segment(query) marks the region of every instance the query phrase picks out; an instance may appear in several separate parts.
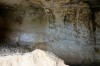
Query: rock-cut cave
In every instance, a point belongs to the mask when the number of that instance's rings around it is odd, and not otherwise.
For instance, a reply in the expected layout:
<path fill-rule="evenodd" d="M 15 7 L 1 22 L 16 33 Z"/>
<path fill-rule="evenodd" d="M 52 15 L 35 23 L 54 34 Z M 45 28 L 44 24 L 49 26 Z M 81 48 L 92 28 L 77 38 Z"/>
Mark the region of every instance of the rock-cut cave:
<path fill-rule="evenodd" d="M 25 53 L 30 52 L 36 49 L 40 49 L 46 51 L 52 52 L 53 53 L 63 60 L 64 60 L 65 63 L 70 65 L 73 66 L 99 66 L 100 64 L 100 5 L 99 0 L 0 0 L 0 55 L 2 56 L 9 55 L 13 54 L 17 52 L 21 53 Z"/>

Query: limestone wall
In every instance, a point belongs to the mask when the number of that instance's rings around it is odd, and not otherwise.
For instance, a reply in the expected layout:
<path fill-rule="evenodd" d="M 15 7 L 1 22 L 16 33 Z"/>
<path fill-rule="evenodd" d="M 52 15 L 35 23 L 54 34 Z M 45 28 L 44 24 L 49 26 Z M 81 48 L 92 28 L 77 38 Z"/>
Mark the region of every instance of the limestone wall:
<path fill-rule="evenodd" d="M 96 56 L 96 61 L 100 62 L 100 12 L 99 11 L 95 13 L 96 21 L 95 20 L 96 24 L 96 40 L 95 53 L 96 51 L 95 58 Z"/>
<path fill-rule="evenodd" d="M 92 20 L 91 15 L 92 13 L 90 9 L 88 4 L 74 0 L 34 0 L 8 0 L 0 0 L 1 5 L 0 10 L 1 8 L 0 15 L 0 22 L 3 22 L 2 25 L 5 25 L 5 27 L 3 26 L 0 31 L 1 32 L 0 36 L 1 42 L 9 44 L 22 46 L 23 45 L 33 50 L 37 48 L 44 49 L 42 50 L 47 50 L 52 52 L 65 61 L 66 63 L 73 64 L 89 63 L 94 62 L 95 55 L 95 51 L 94 50 L 95 44 L 93 28 Z"/>

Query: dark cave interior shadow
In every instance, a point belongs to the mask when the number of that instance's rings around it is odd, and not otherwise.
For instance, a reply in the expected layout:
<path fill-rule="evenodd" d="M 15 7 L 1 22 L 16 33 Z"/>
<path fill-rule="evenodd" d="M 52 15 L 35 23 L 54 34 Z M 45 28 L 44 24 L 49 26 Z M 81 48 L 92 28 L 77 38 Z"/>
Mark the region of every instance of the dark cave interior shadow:
<path fill-rule="evenodd" d="M 69 66 L 100 66 L 100 63 L 94 62 L 95 63 L 87 64 L 80 64 L 70 65 L 69 63 Z"/>

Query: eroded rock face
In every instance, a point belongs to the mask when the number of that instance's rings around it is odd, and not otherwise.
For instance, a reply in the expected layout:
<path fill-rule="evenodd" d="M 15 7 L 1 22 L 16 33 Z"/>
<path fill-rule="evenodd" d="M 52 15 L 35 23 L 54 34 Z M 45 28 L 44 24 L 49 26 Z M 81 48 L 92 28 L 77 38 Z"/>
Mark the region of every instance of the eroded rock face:
<path fill-rule="evenodd" d="M 62 60 L 58 58 L 53 54 L 48 52 L 46 52 L 42 50 L 36 49 L 38 50 L 34 50 L 33 52 L 22 54 L 24 55 L 19 54 L 4 56 L 0 57 L 0 66 L 67 66 L 69 65 L 65 65 L 63 60 Z"/>
<path fill-rule="evenodd" d="M 96 36 L 96 40 L 95 51 L 95 60 L 99 62 L 100 64 L 100 11 L 96 12 L 95 14 L 96 20 L 95 18 L 96 26 L 96 34 L 95 32 Z"/>
<path fill-rule="evenodd" d="M 0 31 L 1 33 L 2 31 L 1 36 L 6 36 L 3 38 L 4 42 L 7 42 L 7 44 L 10 44 L 22 46 L 26 46 L 32 50 L 36 49 L 40 49 L 47 50 L 52 52 L 65 61 L 66 63 L 73 64 L 90 63 L 94 61 L 94 39 L 93 28 L 91 16 L 91 12 L 88 4 L 84 3 L 85 2 L 80 2 L 77 0 L 38 0 L 12 0 L 0 0 L 1 5 L 2 9 L 1 7 L 2 12 L 0 12 L 4 14 L 0 15 L 0 21 L 3 22 L 2 24 L 7 26 L 1 28 L 2 30 Z M 2 37 L 1 38 L 2 40 Z"/>
<path fill-rule="evenodd" d="M 4 45 L 0 45 L 0 56 L 3 56 L 12 55 L 16 53 L 25 53 L 33 51 L 32 50 L 26 47 L 22 46 L 15 46 L 7 45 L 9 46 L 2 44 Z"/>

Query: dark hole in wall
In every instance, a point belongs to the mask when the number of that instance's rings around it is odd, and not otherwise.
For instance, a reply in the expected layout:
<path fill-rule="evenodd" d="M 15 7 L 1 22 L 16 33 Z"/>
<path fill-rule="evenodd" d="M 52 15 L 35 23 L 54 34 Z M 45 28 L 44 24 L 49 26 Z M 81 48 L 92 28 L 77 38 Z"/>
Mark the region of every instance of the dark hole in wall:
<path fill-rule="evenodd" d="M 5 24 L 4 26 L 5 21 L 4 17 L 6 16 L 6 11 L 0 4 L 0 42 L 4 40 L 2 39 L 5 39 L 6 33 L 4 30 L 5 30 Z"/>
<path fill-rule="evenodd" d="M 1 4 L 0 7 L 0 43 L 3 44 L 1 43 L 5 42 L 8 32 L 10 29 L 8 27 L 12 25 L 8 24 L 6 19 L 7 17 L 7 15 L 11 9 L 10 10 L 11 7 Z"/>

